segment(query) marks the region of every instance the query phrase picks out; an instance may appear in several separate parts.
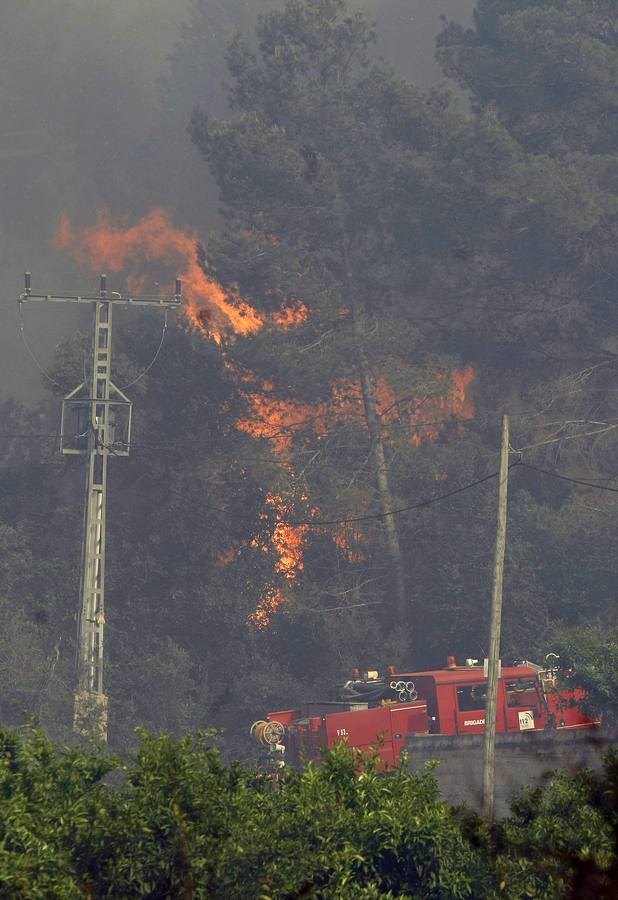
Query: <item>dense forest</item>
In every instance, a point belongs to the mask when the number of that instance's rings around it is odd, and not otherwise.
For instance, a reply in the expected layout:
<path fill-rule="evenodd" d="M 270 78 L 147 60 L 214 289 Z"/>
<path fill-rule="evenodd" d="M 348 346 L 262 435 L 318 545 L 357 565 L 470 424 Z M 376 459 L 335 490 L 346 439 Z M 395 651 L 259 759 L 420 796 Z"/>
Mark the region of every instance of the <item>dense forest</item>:
<path fill-rule="evenodd" d="M 538 658 L 558 646 L 578 652 L 572 629 L 586 627 L 589 644 L 615 627 L 617 568 L 614 532 L 618 446 L 616 302 L 618 214 L 618 10 L 616 0 L 479 0 L 470 29 L 445 21 L 436 49 L 446 82 L 426 93 L 382 59 L 377 31 L 361 11 L 338 0 L 287 0 L 258 18 L 255 33 L 233 38 L 227 51 L 229 97 L 209 105 L 211 32 L 203 3 L 178 42 L 164 93 L 170 108 L 182 108 L 184 80 L 205 79 L 200 107 L 183 112 L 188 135 L 220 193 L 220 224 L 211 234 L 182 233 L 160 209 L 129 225 L 104 217 L 83 233 L 66 221 L 57 236 L 58 252 L 71 253 L 86 273 L 106 270 L 118 285 L 183 277 L 186 312 L 169 321 L 155 366 L 148 368 L 162 337 L 162 315 L 118 315 L 113 376 L 135 401 L 132 456 L 111 460 L 108 532 L 107 641 L 111 747 L 123 753 L 134 744 L 137 725 L 177 735 L 206 726 L 224 727 L 224 754 L 246 758 L 251 721 L 305 697 L 328 697 L 352 667 L 441 666 L 447 654 L 486 655 L 495 529 L 496 478 L 502 413 L 511 415 L 512 459 L 504 604 L 503 657 Z M 71 728 L 82 517 L 83 462 L 58 455 L 54 407 L 81 380 L 89 337 L 81 334 L 59 345 L 46 407 L 25 410 L 9 400 L 2 407 L 0 475 L 0 721 L 12 727 L 34 717 L 53 738 L 67 740 Z"/>

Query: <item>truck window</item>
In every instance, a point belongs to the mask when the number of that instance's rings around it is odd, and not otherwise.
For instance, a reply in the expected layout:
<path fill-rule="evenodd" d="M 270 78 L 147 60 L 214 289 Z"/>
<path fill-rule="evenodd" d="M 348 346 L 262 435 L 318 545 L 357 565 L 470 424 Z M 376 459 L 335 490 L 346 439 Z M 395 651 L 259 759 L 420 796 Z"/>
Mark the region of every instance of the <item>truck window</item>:
<path fill-rule="evenodd" d="M 462 712 L 481 710 L 485 709 L 486 703 L 486 684 L 479 684 L 477 685 L 465 685 L 457 688 L 457 698 L 459 711 Z"/>
<path fill-rule="evenodd" d="M 508 707 L 527 707 L 534 705 L 538 702 L 538 694 L 535 681 L 528 679 L 518 679 L 515 681 L 505 683 L 507 702 Z"/>

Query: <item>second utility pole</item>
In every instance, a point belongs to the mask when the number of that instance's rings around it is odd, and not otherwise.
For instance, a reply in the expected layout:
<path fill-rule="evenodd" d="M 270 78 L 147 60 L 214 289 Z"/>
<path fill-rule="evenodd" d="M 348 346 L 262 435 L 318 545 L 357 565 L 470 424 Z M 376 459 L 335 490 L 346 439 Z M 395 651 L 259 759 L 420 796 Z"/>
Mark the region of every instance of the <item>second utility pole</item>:
<path fill-rule="evenodd" d="M 495 772 L 495 741 L 497 710 L 497 700 L 500 660 L 500 645 L 503 579 L 506 542 L 507 508 L 509 462 L 509 417 L 504 414 L 503 419 L 499 482 L 498 515 L 498 526 L 496 540 L 488 664 L 485 727 L 483 783 L 483 812 L 488 820 L 492 821 L 494 810 Z"/>

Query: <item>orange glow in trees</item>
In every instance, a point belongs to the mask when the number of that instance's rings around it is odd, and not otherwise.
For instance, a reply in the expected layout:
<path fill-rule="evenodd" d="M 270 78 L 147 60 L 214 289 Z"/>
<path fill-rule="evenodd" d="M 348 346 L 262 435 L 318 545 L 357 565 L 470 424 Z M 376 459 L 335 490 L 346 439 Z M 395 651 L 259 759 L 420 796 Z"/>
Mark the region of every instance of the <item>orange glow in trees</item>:
<path fill-rule="evenodd" d="M 211 336 L 220 343 L 224 336 L 254 334 L 269 320 L 281 328 L 290 328 L 306 320 L 309 312 L 301 301 L 295 301 L 267 319 L 236 294 L 230 296 L 219 284 L 204 273 L 198 257 L 198 236 L 175 227 L 165 210 L 153 209 L 134 225 L 124 226 L 115 221 L 107 211 L 99 212 L 95 225 L 77 232 L 66 214 L 60 215 L 54 239 L 55 249 L 70 253 L 80 266 L 94 272 L 126 273 L 129 291 L 147 291 L 149 266 L 164 264 L 183 280 L 184 312 L 192 327 Z M 310 429 L 314 436 L 328 435 L 335 426 L 354 421 L 365 422 L 359 385 L 350 379 L 334 384 L 329 401 L 314 405 L 275 398 L 271 383 L 255 388 L 250 376 L 243 391 L 251 409 L 248 418 L 237 422 L 237 428 L 255 437 L 270 438 L 274 451 L 281 454 L 293 448 L 295 436 L 300 429 Z M 391 388 L 386 377 L 380 376 L 375 383 L 376 406 L 387 438 L 390 426 L 396 423 L 409 432 L 409 442 L 418 447 L 424 439 L 436 440 L 449 419 L 465 421 L 474 417 L 474 407 L 470 390 L 475 371 L 470 366 L 441 377 L 451 382 L 441 396 L 431 396 L 421 403 L 410 399 L 401 400 Z M 267 552 L 273 549 L 276 555 L 275 570 L 290 583 L 303 571 L 303 549 L 307 540 L 307 527 L 285 525 L 289 507 L 284 497 L 271 494 L 266 502 L 276 510 L 276 522 Z M 350 560 L 362 559 L 362 532 L 355 530 L 351 534 L 345 526 L 331 533 L 334 542 Z M 258 627 L 267 627 L 270 614 L 285 600 L 281 590 L 272 586 L 262 598 L 252 619 Z"/>

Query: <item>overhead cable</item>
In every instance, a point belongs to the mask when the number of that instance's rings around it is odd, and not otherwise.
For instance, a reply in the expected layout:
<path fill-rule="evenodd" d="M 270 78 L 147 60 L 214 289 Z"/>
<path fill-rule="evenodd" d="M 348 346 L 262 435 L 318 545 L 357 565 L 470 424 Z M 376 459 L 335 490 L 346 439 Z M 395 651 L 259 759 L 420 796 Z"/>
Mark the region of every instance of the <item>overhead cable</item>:
<path fill-rule="evenodd" d="M 277 523 L 293 527 L 303 526 L 319 528 L 372 520 L 381 520 L 393 515 L 397 515 L 407 512 L 427 507 L 450 498 L 489 481 L 498 476 L 499 472 L 495 471 L 481 478 L 450 491 L 408 506 L 396 508 L 387 512 L 370 514 L 359 516 L 327 520 L 305 520 L 293 521 L 281 520 Z M 521 463 L 517 461 L 510 464 L 509 469 L 517 466 Z"/>
<path fill-rule="evenodd" d="M 0 438 L 18 438 L 22 439 L 31 438 L 45 439 L 50 438 L 59 438 L 63 436 L 58 433 L 0 433 Z M 78 435 L 74 436 L 78 438 Z"/>
<path fill-rule="evenodd" d="M 166 308 L 162 333 L 159 345 L 151 361 L 141 373 L 133 380 L 119 389 L 123 391 L 131 387 L 140 381 L 150 370 L 153 367 L 157 360 L 164 342 L 168 327 L 168 308 Z"/>
<path fill-rule="evenodd" d="M 618 488 L 579 479 L 572 478 L 554 471 L 544 469 L 522 462 L 519 464 L 526 468 L 541 474 L 560 480 L 574 484 L 588 487 L 603 491 L 614 493 L 618 493 Z"/>
<path fill-rule="evenodd" d="M 62 387 L 46 370 L 41 364 L 33 350 L 31 348 L 25 334 L 25 325 L 23 317 L 22 303 L 21 300 L 19 304 L 20 326 L 20 335 L 25 348 L 28 353 L 39 370 L 50 383 L 59 388 Z"/>
<path fill-rule="evenodd" d="M 607 433 L 618 428 L 618 423 L 611 423 L 599 422 L 597 423 L 590 423 L 604 426 L 593 431 L 562 435 L 548 439 L 519 448 L 512 448 L 514 453 L 521 453 L 527 450 L 534 449 L 539 447 L 556 443 L 561 443 L 578 438 L 598 435 Z"/>

